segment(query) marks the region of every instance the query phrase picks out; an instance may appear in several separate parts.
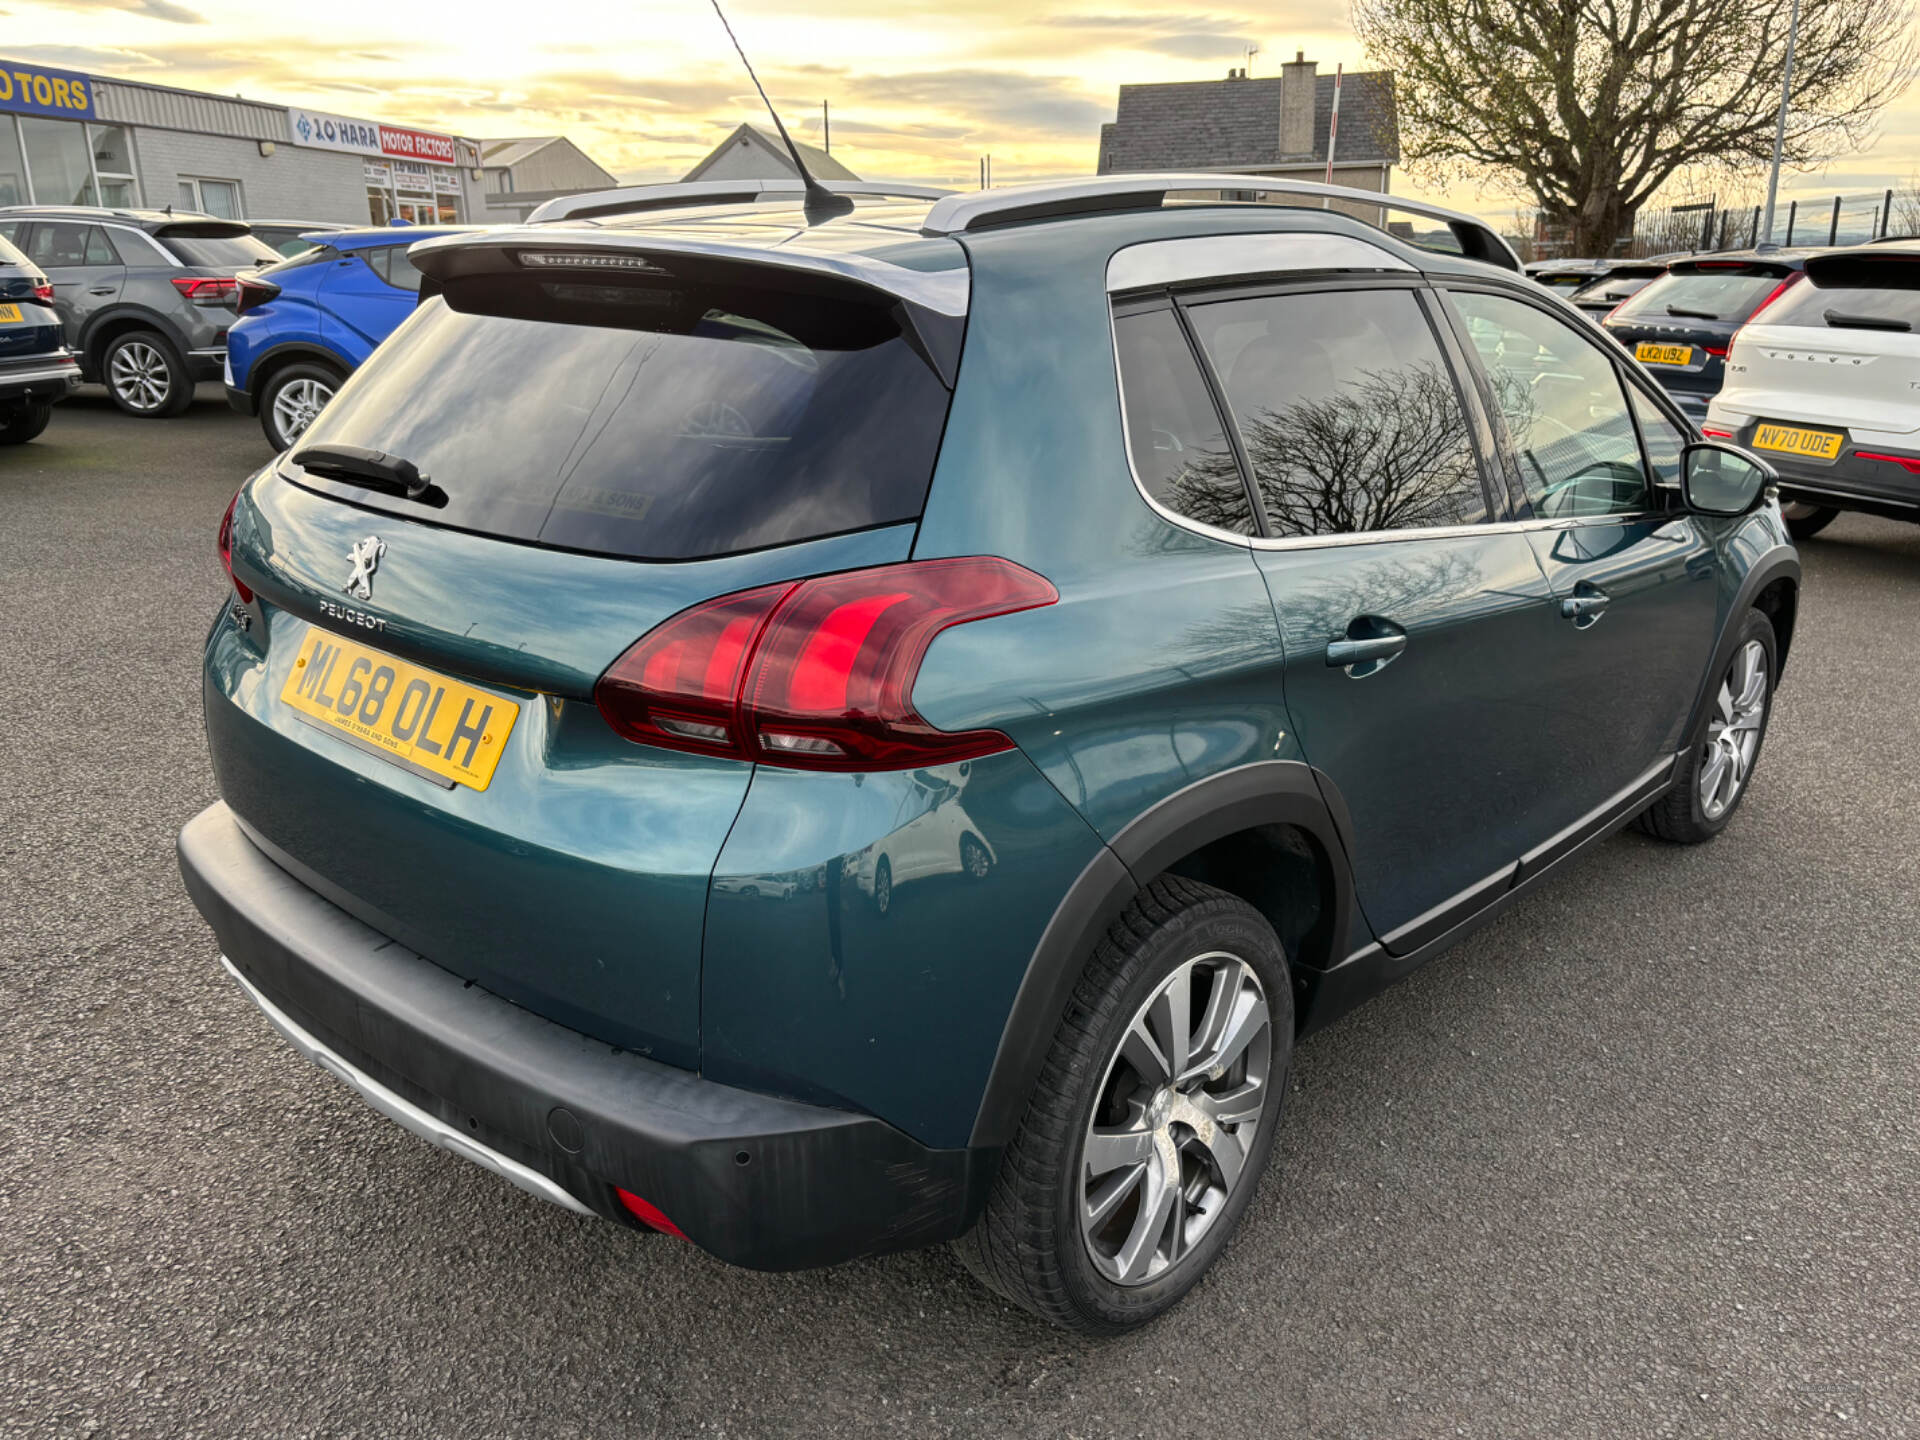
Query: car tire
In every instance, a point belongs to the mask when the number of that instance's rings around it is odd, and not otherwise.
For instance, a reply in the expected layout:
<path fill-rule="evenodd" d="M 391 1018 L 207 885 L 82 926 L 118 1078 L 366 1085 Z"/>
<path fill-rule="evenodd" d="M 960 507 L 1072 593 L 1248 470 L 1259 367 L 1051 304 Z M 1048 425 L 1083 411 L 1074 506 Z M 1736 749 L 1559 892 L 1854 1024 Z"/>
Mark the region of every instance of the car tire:
<path fill-rule="evenodd" d="M 962 838 L 960 846 L 960 857 L 964 874 L 974 879 L 984 879 L 990 874 L 993 865 L 991 853 L 976 836 L 968 835 Z"/>
<path fill-rule="evenodd" d="M 1712 839 L 1726 827 L 1744 797 L 1762 750 L 1778 675 L 1777 640 L 1770 619 L 1758 609 L 1750 609 L 1742 623 L 1727 669 L 1719 676 L 1706 713 L 1689 746 L 1672 788 L 1639 817 L 1636 823 L 1646 833 L 1678 844 L 1697 844 Z"/>
<path fill-rule="evenodd" d="M 876 864 L 873 888 L 873 896 L 877 912 L 883 917 L 890 913 L 892 897 L 892 880 L 890 862 L 886 856 L 881 856 Z"/>
<path fill-rule="evenodd" d="M 28 401 L 0 410 L 0 445 L 17 445 L 33 440 L 47 428 L 53 412 L 53 403 Z"/>
<path fill-rule="evenodd" d="M 1294 1012 L 1287 957 L 1272 927 L 1252 905 L 1208 885 L 1164 875 L 1146 887 L 1099 941 L 1071 997 L 1018 1130 L 1002 1158 L 980 1221 L 953 1247 L 967 1268 L 990 1289 L 1055 1325 L 1089 1334 L 1116 1334 L 1146 1323 L 1176 1304 L 1195 1285 L 1229 1240 L 1257 1188 L 1277 1131 L 1292 1052 Z M 1241 1039 L 1222 1072 L 1204 1062 L 1223 1029 Z M 1167 1056 L 1181 1006 L 1190 1018 L 1187 1061 Z M 1214 1026 L 1217 1004 L 1230 996 L 1241 1029 Z"/>
<path fill-rule="evenodd" d="M 185 359 L 170 341 L 157 331 L 143 330 L 122 334 L 111 340 L 103 354 L 99 373 L 117 407 L 134 418 L 155 419 L 180 415 L 193 403 L 194 384 Z"/>
<path fill-rule="evenodd" d="M 1790 501 L 1783 504 L 1782 513 L 1789 534 L 1797 541 L 1809 539 L 1827 527 L 1840 513 L 1839 508 L 1818 506 L 1803 502 Z"/>
<path fill-rule="evenodd" d="M 261 392 L 259 411 L 262 427 L 268 441 L 278 453 L 290 447 L 344 382 L 341 372 L 318 362 L 297 362 L 275 371 Z"/>

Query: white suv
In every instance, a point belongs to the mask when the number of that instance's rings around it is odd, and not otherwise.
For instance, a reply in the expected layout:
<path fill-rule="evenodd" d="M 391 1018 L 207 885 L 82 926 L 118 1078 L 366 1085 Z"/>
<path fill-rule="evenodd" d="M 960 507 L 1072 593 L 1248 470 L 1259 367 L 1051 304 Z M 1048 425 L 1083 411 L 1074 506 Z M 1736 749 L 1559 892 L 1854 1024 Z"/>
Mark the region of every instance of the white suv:
<path fill-rule="evenodd" d="M 1724 387 L 1711 403 L 1701 432 L 1708 437 L 1735 440 L 1765 455 L 1780 471 L 1784 513 L 1795 538 L 1807 539 L 1846 508 L 1920 522 L 1920 243 L 1882 244 L 1812 256 L 1805 262 L 1808 282 L 1787 290 L 1750 320 L 1732 339 Z"/>

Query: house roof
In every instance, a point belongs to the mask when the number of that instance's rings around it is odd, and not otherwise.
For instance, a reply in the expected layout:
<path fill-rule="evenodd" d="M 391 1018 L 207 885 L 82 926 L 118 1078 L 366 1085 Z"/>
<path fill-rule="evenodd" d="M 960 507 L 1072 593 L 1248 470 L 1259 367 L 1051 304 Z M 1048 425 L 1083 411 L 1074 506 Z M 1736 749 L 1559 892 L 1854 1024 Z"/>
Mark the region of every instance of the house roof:
<path fill-rule="evenodd" d="M 1120 86 L 1116 120 L 1102 126 L 1098 172 L 1265 169 L 1285 164 L 1325 163 L 1335 77 L 1316 75 L 1313 160 L 1279 153 L 1282 76 Z M 1377 71 L 1343 76 L 1336 164 L 1397 163 L 1400 158 L 1392 71 Z"/>
<path fill-rule="evenodd" d="M 477 142 L 481 148 L 483 163 L 488 166 L 512 166 L 562 137 L 556 136 L 537 136 L 490 139 Z"/>
<path fill-rule="evenodd" d="M 759 148 L 775 161 L 784 175 L 794 175 L 791 159 L 778 136 L 747 123 L 742 123 L 682 178 L 685 182 L 697 180 L 731 148 L 743 139 Z M 824 150 L 796 139 L 793 144 L 814 178 L 823 182 L 834 180 L 853 181 L 860 177 Z"/>

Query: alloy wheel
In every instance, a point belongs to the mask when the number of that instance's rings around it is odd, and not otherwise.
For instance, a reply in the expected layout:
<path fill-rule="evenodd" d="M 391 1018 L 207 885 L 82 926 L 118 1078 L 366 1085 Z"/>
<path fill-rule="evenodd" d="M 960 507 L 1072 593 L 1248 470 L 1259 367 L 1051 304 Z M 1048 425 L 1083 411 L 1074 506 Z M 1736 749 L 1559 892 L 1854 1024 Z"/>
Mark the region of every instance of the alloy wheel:
<path fill-rule="evenodd" d="M 321 381 L 309 378 L 298 378 L 281 387 L 275 395 L 272 410 L 276 430 L 282 439 L 290 444 L 306 430 L 333 396 L 333 389 Z"/>
<path fill-rule="evenodd" d="M 1714 713 L 1710 721 L 1699 775 L 1698 790 L 1702 813 L 1707 820 L 1717 820 L 1731 808 L 1749 776 L 1765 723 L 1769 693 L 1767 652 L 1758 640 L 1749 640 L 1740 648 L 1716 696 Z"/>
<path fill-rule="evenodd" d="M 1078 1201 L 1082 1238 L 1095 1265 L 1107 1279 L 1128 1287 L 1151 1282 L 1191 1253 L 1218 1221 L 1238 1187 L 1251 1182 L 1246 1161 L 1254 1148 L 1266 1103 L 1273 1045 L 1270 1011 L 1261 981 L 1246 961 L 1225 952 L 1211 952 L 1178 965 L 1137 1011 L 1110 1059 L 1083 1140 Z"/>
<path fill-rule="evenodd" d="M 129 408 L 143 412 L 158 410 L 165 402 L 171 390 L 172 380 L 168 359 L 153 345 L 136 340 L 121 346 L 115 353 L 111 362 L 109 380 L 116 397 Z"/>
<path fill-rule="evenodd" d="M 1792 501 L 1786 501 L 1781 504 L 1781 513 L 1783 518 L 1787 520 L 1801 520 L 1808 519 L 1817 512 L 1819 507 L 1804 502 Z"/>

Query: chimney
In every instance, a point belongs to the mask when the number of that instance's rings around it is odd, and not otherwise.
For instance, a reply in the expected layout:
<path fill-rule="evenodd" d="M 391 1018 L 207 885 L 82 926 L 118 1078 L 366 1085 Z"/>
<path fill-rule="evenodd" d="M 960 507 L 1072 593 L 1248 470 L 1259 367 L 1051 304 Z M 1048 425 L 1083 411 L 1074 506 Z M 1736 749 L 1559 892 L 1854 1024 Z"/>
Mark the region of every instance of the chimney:
<path fill-rule="evenodd" d="M 1296 51 L 1296 61 L 1282 65 L 1278 146 L 1280 160 L 1311 159 L 1314 152 L 1314 128 L 1317 81 L 1317 62 L 1305 60 L 1304 51 Z"/>

